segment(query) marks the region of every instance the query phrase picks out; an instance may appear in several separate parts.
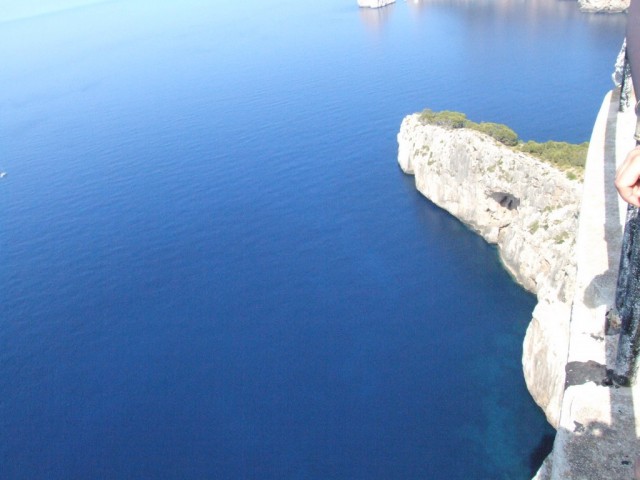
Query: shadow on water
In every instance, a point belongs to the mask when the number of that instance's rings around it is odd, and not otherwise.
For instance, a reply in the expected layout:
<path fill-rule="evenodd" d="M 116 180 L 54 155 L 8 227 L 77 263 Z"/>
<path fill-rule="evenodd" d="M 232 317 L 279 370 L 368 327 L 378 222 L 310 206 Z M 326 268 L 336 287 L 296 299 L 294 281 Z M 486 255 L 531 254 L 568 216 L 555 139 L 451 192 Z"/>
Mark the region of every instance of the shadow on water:
<path fill-rule="evenodd" d="M 427 236 L 432 236 L 427 243 L 441 257 L 446 258 L 447 268 L 454 270 L 453 279 L 462 286 L 463 295 L 455 300 L 460 305 L 451 309 L 456 312 L 474 311 L 473 315 L 464 314 L 464 329 L 479 320 L 480 326 L 471 337 L 486 343 L 488 351 L 501 351 L 500 355 L 469 355 L 471 366 L 459 374 L 465 377 L 466 386 L 463 390 L 473 389 L 475 418 L 465 420 L 472 423 L 473 427 L 463 426 L 473 432 L 474 440 L 468 448 L 477 448 L 483 460 L 482 466 L 477 466 L 476 474 L 482 471 L 484 476 L 475 478 L 516 478 L 533 477 L 551 451 L 555 435 L 552 427 L 547 424 L 541 412 L 534 404 L 525 386 L 520 365 L 522 339 L 536 300 L 513 281 L 508 280 L 509 274 L 502 266 L 496 246 L 488 243 L 458 219 L 428 200 L 416 190 L 413 176 L 404 175 L 402 179 L 408 195 L 415 195 L 413 203 L 417 223 L 423 226 Z M 484 303 L 510 305 L 506 314 L 495 306 L 494 315 L 485 313 L 481 307 Z M 476 347 L 468 340 L 461 344 L 452 340 L 450 348 L 456 350 L 460 348 L 473 351 Z M 500 322 L 503 317 L 510 323 L 508 329 L 498 325 L 493 332 L 487 332 L 487 325 L 493 321 Z M 478 284 L 495 286 L 495 292 L 479 288 Z M 482 297 L 483 301 L 474 304 L 473 297 Z M 462 252 L 465 258 L 464 264 L 458 259 Z M 453 319 L 463 318 L 454 314 Z M 460 391 L 461 396 L 470 394 Z"/>
<path fill-rule="evenodd" d="M 551 434 L 546 434 L 541 438 L 539 443 L 536 447 L 531 453 L 529 457 L 529 471 L 532 478 L 536 473 L 539 469 L 546 457 L 551 453 L 553 446 L 555 435 Z"/>

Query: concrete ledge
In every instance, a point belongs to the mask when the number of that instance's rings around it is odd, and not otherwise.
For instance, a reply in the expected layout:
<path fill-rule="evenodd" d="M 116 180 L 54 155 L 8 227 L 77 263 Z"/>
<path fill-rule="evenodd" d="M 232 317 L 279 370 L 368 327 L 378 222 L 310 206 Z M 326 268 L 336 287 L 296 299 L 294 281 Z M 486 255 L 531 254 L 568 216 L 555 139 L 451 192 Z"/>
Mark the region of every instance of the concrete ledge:
<path fill-rule="evenodd" d="M 536 478 L 555 480 L 633 480 L 633 464 L 640 451 L 639 431 L 640 387 L 622 388 L 607 386 L 602 383 L 606 370 L 613 365 L 617 343 L 617 335 L 608 335 L 605 329 L 606 314 L 613 304 L 626 206 L 619 200 L 613 184 L 616 167 L 634 145 L 633 135 L 635 120 L 634 112 L 618 113 L 619 93 L 615 90 L 606 95 L 594 126 L 586 166 L 583 196 L 575 254 L 577 262 L 576 287 L 572 308 L 566 382 L 557 434 L 551 456 Z"/>

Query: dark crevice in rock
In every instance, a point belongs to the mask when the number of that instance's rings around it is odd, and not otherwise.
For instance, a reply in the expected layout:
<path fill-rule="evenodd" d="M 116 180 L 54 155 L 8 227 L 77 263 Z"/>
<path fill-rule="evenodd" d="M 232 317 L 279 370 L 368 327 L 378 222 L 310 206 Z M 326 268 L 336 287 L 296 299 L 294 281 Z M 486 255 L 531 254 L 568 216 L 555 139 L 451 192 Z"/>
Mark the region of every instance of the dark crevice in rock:
<path fill-rule="evenodd" d="M 516 197 L 509 193 L 503 192 L 493 192 L 489 194 L 489 197 L 493 199 L 500 204 L 503 208 L 507 208 L 509 210 L 513 210 L 517 209 L 520 204 L 520 199 Z"/>

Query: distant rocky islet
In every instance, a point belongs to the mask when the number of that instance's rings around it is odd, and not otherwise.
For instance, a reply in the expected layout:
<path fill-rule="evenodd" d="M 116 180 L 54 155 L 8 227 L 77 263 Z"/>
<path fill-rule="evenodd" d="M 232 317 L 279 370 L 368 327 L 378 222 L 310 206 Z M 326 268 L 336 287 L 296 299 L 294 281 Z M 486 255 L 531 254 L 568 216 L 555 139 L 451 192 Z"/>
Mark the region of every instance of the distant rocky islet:
<path fill-rule="evenodd" d="M 386 6 L 390 4 L 395 3 L 395 0 L 358 0 L 357 2 L 359 7 L 366 8 L 380 8 Z"/>
<path fill-rule="evenodd" d="M 581 11 L 586 12 L 618 13 L 626 11 L 629 6 L 629 0 L 578 0 L 578 4 Z M 396 2 L 394 0 L 357 0 L 358 6 L 362 8 L 380 8 Z"/>

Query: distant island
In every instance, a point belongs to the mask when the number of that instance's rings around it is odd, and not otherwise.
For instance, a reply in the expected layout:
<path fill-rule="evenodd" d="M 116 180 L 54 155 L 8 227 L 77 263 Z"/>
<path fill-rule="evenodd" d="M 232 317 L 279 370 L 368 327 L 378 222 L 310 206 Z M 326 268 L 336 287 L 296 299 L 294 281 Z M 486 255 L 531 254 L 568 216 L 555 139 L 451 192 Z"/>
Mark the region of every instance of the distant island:
<path fill-rule="evenodd" d="M 629 0 L 578 0 L 578 4 L 581 11 L 586 12 L 620 13 L 625 12 L 629 6 Z M 358 6 L 364 8 L 380 8 L 396 2 L 394 0 L 357 0 Z"/>
<path fill-rule="evenodd" d="M 616 13 L 625 12 L 629 6 L 629 0 L 578 0 L 578 4 L 581 11 L 586 12 Z"/>
<path fill-rule="evenodd" d="M 395 0 L 358 0 L 358 6 L 364 8 L 380 8 L 390 4 L 395 3 Z"/>

